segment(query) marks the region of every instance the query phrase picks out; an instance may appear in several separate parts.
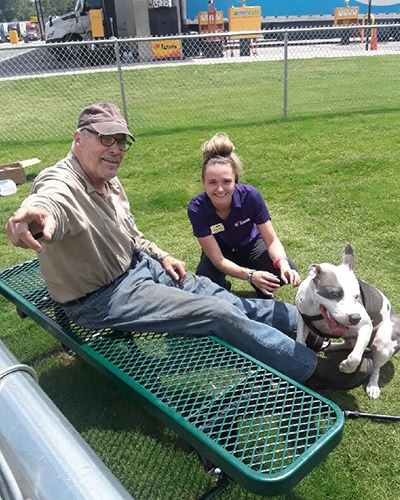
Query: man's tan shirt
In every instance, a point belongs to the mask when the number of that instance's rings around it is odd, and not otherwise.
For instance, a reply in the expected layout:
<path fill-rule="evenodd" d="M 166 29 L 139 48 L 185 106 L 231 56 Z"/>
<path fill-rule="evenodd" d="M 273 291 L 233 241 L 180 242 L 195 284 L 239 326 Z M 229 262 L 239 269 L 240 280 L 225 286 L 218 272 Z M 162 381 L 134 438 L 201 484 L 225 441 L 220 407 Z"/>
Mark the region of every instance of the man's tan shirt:
<path fill-rule="evenodd" d="M 70 154 L 54 166 L 43 170 L 35 179 L 30 196 L 23 202 L 22 206 L 43 206 L 53 215 L 57 225 L 52 241 L 48 242 L 41 240 L 43 250 L 38 255 L 43 276 L 53 299 L 62 303 L 80 298 L 112 282 L 129 269 L 133 252 L 143 251 L 160 261 L 168 255 L 153 243 L 147 240 L 137 228 L 130 210 L 129 202 L 120 182 L 116 177 L 107 183 L 108 196 L 99 193 L 93 186 L 74 155 Z"/>

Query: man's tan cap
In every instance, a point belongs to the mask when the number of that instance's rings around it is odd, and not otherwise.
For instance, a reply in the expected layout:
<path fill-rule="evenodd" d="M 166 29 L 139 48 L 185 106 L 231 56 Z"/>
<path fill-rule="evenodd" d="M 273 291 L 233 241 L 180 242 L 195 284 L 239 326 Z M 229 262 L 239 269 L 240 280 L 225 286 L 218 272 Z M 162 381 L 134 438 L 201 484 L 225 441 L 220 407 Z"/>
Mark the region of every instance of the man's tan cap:
<path fill-rule="evenodd" d="M 89 128 L 103 135 L 125 134 L 132 138 L 135 142 L 135 138 L 129 130 L 125 119 L 118 107 L 110 103 L 96 103 L 88 106 L 83 109 L 79 116 L 78 123 L 78 129 Z"/>

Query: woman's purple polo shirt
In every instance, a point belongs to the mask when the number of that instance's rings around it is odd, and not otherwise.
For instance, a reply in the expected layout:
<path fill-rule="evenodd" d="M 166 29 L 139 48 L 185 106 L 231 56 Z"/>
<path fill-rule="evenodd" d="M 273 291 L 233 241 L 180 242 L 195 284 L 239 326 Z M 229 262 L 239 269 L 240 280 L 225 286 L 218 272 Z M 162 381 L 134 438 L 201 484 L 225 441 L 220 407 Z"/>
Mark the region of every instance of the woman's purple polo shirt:
<path fill-rule="evenodd" d="M 270 214 L 261 195 L 256 188 L 250 185 L 237 184 L 232 197 L 231 211 L 226 221 L 222 219 L 217 215 L 216 210 L 205 191 L 196 196 L 189 202 L 187 212 L 193 228 L 193 232 L 196 237 L 204 237 L 213 234 L 215 237 L 222 251 L 242 250 L 256 239 L 261 237 L 256 225 L 265 223 L 271 219 Z"/>

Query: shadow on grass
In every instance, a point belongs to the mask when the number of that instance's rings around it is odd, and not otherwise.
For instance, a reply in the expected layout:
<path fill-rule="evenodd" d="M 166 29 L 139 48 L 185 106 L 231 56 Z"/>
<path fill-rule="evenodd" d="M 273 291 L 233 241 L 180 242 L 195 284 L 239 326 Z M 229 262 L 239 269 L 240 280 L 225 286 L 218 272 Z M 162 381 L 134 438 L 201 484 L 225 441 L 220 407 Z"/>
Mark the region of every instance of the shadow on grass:
<path fill-rule="evenodd" d="M 168 135 L 183 132 L 190 132 L 197 131 L 209 133 L 211 128 L 221 128 L 229 126 L 230 129 L 242 129 L 257 126 L 285 123 L 290 123 L 301 122 L 325 119 L 331 119 L 343 117 L 353 117 L 357 114 L 362 114 L 364 118 L 368 116 L 380 115 L 383 111 L 386 115 L 393 113 L 394 114 L 399 113 L 400 107 L 388 107 L 356 108 L 345 111 L 305 113 L 298 113 L 290 115 L 285 120 L 282 116 L 278 115 L 259 120 L 223 120 L 197 125 L 183 125 L 167 127 L 153 127 L 150 129 L 144 129 L 136 131 L 135 136 L 140 137 L 153 137 L 157 138 L 161 135 Z M 60 147 L 63 143 L 69 148 L 72 138 L 72 133 L 63 135 L 59 137 L 53 137 L 31 140 L 12 141 L 12 144 L 17 147 L 33 146 L 38 147 L 42 145 L 56 144 Z M 4 142 L 0 140 L 0 143 Z"/>
<path fill-rule="evenodd" d="M 260 120 L 235 121 L 223 120 L 201 125 L 185 125 L 174 127 L 155 128 L 139 130 L 135 135 L 139 137 L 158 137 L 161 135 L 168 135 L 182 132 L 193 131 L 210 132 L 210 128 L 226 127 L 227 125 L 231 129 L 239 129 L 250 128 L 256 126 L 270 125 L 282 123 L 292 123 L 326 119 L 330 119 L 346 117 L 354 117 L 354 115 L 362 113 L 363 117 L 379 115 L 384 112 L 386 115 L 391 113 L 396 114 L 400 111 L 400 107 L 395 107 L 357 108 L 346 111 L 342 111 L 313 113 L 298 113 L 288 116 L 285 121 L 282 116 L 275 116 Z"/>
<path fill-rule="evenodd" d="M 385 364 L 382 368 L 380 374 L 379 382 L 379 386 L 382 388 L 384 387 L 391 382 L 394 377 L 395 373 L 395 369 L 392 361 L 391 360 Z"/>
<path fill-rule="evenodd" d="M 133 401 L 105 377 L 78 357 L 61 352 L 57 358 L 49 362 L 50 366 L 40 373 L 40 384 L 43 389 L 67 417 L 74 426 L 82 432 L 94 426 L 115 431 L 125 431 L 139 426 L 143 432 L 163 440 L 163 434 L 158 421 L 141 407 Z"/>
<path fill-rule="evenodd" d="M 177 435 L 115 386 L 103 375 L 80 359 L 62 352 L 56 358 L 44 360 L 40 374 L 40 385 L 60 410 L 134 497 L 147 499 L 170 498 L 193 500 L 212 486 L 212 478 L 206 473 L 194 452 L 188 455 L 179 449 L 177 443 Z"/>
<path fill-rule="evenodd" d="M 27 182 L 33 182 L 37 176 L 38 174 L 31 173 L 26 176 L 27 180 Z"/>
<path fill-rule="evenodd" d="M 359 403 L 363 401 L 363 399 L 358 397 L 351 392 L 345 391 L 340 391 L 324 390 L 320 393 L 334 402 L 344 411 L 348 410 L 351 411 L 358 411 L 363 412 L 366 408 L 360 408 Z M 379 382 L 379 386 L 383 391 L 385 386 L 389 384 L 394 377 L 395 371 L 392 361 L 391 360 L 382 367 Z M 325 355 L 331 359 L 336 359 L 341 361 L 347 357 L 349 351 L 345 351 L 341 352 L 329 353 Z M 365 406 L 369 405 L 370 400 L 365 391 L 365 388 L 362 388 L 368 401 Z M 366 357 L 371 357 L 369 351 L 366 352 Z"/>

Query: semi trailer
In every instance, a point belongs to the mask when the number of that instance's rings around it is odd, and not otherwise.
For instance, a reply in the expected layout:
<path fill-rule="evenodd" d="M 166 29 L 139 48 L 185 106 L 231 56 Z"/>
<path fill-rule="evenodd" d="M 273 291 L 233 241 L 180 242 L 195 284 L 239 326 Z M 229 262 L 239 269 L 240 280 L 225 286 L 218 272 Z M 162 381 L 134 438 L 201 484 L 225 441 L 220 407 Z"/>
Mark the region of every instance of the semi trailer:
<path fill-rule="evenodd" d="M 281 0 L 277 1 L 269 0 L 247 0 L 246 5 L 261 6 L 262 26 L 264 28 L 292 27 L 312 25 L 315 26 L 321 23 L 328 25 L 332 25 L 334 20 L 334 14 L 335 8 L 344 7 L 348 4 L 345 0 Z M 376 20 L 389 22 L 400 19 L 400 1 L 390 0 L 372 0 L 372 10 Z M 208 0 L 186 0 L 186 25 L 196 25 L 198 12 L 207 11 Z M 230 7 L 240 7 L 242 4 L 241 0 L 216 0 L 218 10 L 222 10 L 224 14 L 224 18 L 227 18 Z M 350 0 L 349 6 L 358 7 L 361 16 L 367 14 L 368 6 L 368 0 Z"/>
<path fill-rule="evenodd" d="M 46 42 L 72 41 L 94 39 L 90 17 L 90 10 L 101 11 L 104 29 L 103 37 L 138 37 L 170 35 L 199 31 L 198 14 L 209 9 L 209 0 L 77 0 L 74 11 L 61 16 L 50 16 L 45 28 L 45 36 Z M 369 0 L 282 0 L 278 2 L 269 0 L 247 0 L 247 2 L 261 7 L 261 25 L 263 29 L 333 25 L 335 7 L 359 7 L 360 19 L 367 14 Z M 376 22 L 400 22 L 400 0 L 372 0 L 372 10 Z M 226 30 L 228 26 L 228 12 L 230 7 L 243 7 L 243 0 L 216 0 L 215 6 L 218 11 L 222 11 Z"/>

